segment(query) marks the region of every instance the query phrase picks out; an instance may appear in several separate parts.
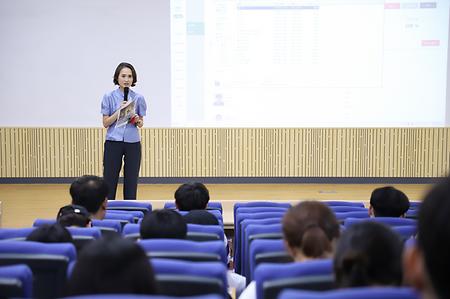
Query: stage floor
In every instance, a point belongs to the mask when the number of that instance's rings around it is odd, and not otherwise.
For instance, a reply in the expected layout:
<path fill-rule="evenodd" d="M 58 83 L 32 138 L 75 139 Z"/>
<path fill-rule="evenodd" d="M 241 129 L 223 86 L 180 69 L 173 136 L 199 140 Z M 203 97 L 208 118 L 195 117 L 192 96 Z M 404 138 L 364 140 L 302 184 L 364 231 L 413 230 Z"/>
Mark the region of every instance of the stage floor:
<path fill-rule="evenodd" d="M 385 185 L 372 184 L 207 184 L 210 194 L 211 201 L 221 201 L 224 205 L 224 222 L 228 225 L 232 225 L 232 207 L 235 201 L 253 201 L 257 200 L 272 201 L 284 201 L 295 202 L 299 200 L 340 200 L 363 201 L 367 204 L 372 190 Z M 7 228 L 30 227 L 36 218 L 55 218 L 60 207 L 70 203 L 69 185 L 63 184 L 0 184 L 1 219 L 0 223 L 1 227 Z M 151 200 L 154 209 L 162 207 L 164 202 L 174 201 L 174 193 L 178 186 L 174 184 L 141 184 L 138 188 L 138 200 Z M 431 185 L 423 184 L 396 184 L 395 187 L 406 193 L 410 200 L 419 201 Z M 119 184 L 118 197 L 122 194 L 122 186 Z"/>

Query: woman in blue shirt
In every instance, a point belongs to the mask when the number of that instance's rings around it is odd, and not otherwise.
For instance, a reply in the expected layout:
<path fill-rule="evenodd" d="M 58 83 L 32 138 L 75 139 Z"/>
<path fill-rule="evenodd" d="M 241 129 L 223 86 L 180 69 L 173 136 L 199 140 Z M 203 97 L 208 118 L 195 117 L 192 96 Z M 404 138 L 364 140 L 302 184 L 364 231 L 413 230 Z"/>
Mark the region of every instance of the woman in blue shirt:
<path fill-rule="evenodd" d="M 113 81 L 118 88 L 104 95 L 101 106 L 101 112 L 103 116 L 103 126 L 108 129 L 106 135 L 106 139 L 104 147 L 103 176 L 109 187 L 108 200 L 114 200 L 116 196 L 116 192 L 119 175 L 122 165 L 122 158 L 124 162 L 124 199 L 136 199 L 137 191 L 137 184 L 141 158 L 141 149 L 140 136 L 138 131 L 143 125 L 143 118 L 146 114 L 147 107 L 144 97 L 128 88 L 135 86 L 137 79 L 135 68 L 129 63 L 122 62 L 116 68 Z M 134 101 L 135 110 L 133 114 L 125 125 L 117 126 L 117 121 L 120 109 Z"/>

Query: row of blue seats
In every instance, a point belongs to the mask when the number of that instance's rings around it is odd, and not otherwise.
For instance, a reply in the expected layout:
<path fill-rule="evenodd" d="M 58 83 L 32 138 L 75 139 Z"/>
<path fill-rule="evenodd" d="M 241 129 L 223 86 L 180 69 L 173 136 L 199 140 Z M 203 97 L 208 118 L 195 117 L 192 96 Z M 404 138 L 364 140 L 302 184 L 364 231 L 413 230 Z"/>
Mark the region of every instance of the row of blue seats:
<path fill-rule="evenodd" d="M 226 296 L 226 268 L 224 264 L 219 262 L 197 263 L 182 261 L 152 259 L 151 262 L 155 271 L 157 280 L 161 288 L 162 293 L 169 295 L 199 295 L 209 292 L 215 293 L 221 296 Z M 278 264 L 262 264 L 256 270 L 255 275 L 257 298 L 262 299 L 268 299 L 277 298 L 282 291 L 288 289 L 301 289 L 330 290 L 334 288 L 334 281 L 332 265 L 332 260 L 317 260 L 304 263 Z M 49 293 L 49 283 L 63 283 L 66 278 L 68 267 L 72 269 L 75 254 L 72 250 L 72 255 L 68 255 L 66 260 L 62 259 L 58 260 L 61 269 L 54 268 L 50 270 L 48 260 L 43 260 L 44 256 L 51 256 L 58 248 L 61 255 L 69 244 L 43 244 L 31 242 L 20 251 L 20 253 L 13 253 L 17 256 L 27 253 L 28 247 L 34 247 L 33 254 L 29 252 L 27 256 L 30 267 L 37 266 L 40 258 L 41 268 L 43 262 L 47 268 L 46 276 L 42 276 L 39 271 L 35 271 L 34 278 L 35 282 L 32 287 L 28 284 L 27 290 L 22 293 L 27 299 L 32 292 L 34 296 L 46 295 L 51 297 L 57 293 Z M 49 273 L 59 273 L 62 277 L 48 277 Z M 30 261 L 35 251 L 37 260 Z M 18 242 L 8 243 L 8 245 L 14 247 Z M 0 262 L 2 257 L 4 250 L 0 250 Z M 47 293 L 43 293 L 42 286 L 46 287 Z M 330 293 L 320 293 L 315 296 L 322 296 Z M 57 267 L 53 258 L 52 266 Z M 2 272 L 0 266 L 0 278 Z M 0 245 L 0 249 L 5 246 Z"/>
<path fill-rule="evenodd" d="M 216 280 L 220 278 L 222 296 L 226 290 L 226 270 L 227 256 L 224 243 L 220 241 L 198 242 L 186 240 L 164 239 L 153 239 L 151 240 L 143 240 L 138 243 L 151 259 L 157 275 L 161 275 L 161 280 L 167 274 L 188 276 L 185 280 L 191 281 L 195 273 L 201 277 L 200 281 Z M 13 241 L 1 241 L 0 246 L 0 265 L 26 264 L 31 268 L 34 276 L 33 293 L 38 297 L 53 298 L 60 295 L 66 279 L 68 266 L 76 261 L 77 255 L 75 245 L 68 243 L 48 243 Z M 192 290 L 184 290 L 185 293 L 194 292 L 203 292 L 203 287 Z M 169 261 L 165 264 L 161 261 L 155 261 L 161 259 L 177 259 L 185 261 Z M 168 265 L 173 265 L 171 269 Z"/>
<path fill-rule="evenodd" d="M 253 240 L 262 239 L 282 239 L 281 224 L 281 219 L 290 205 L 285 203 L 251 202 L 249 203 L 236 204 L 234 208 L 235 226 L 234 253 L 235 271 L 251 279 L 251 274 L 252 262 L 257 263 L 249 254 L 250 250 L 250 244 Z M 343 223 L 342 230 L 356 222 L 369 219 L 385 223 L 391 226 L 396 226 L 395 230 L 404 238 L 408 238 L 416 234 L 416 220 L 405 218 L 391 218 L 387 217 L 369 218 L 369 213 L 362 203 L 335 201 L 325 201 L 335 213 L 337 219 Z M 279 260 L 290 260 L 279 252 L 274 254 L 274 256 L 279 255 Z"/>

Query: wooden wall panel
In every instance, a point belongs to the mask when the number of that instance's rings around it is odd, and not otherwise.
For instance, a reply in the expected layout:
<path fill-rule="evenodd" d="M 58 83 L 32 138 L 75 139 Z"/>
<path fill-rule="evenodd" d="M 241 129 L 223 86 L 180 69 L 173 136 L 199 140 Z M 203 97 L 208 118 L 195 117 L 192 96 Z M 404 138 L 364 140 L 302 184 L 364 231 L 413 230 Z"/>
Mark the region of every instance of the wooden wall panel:
<path fill-rule="evenodd" d="M 143 151 L 141 173 L 141 177 L 438 177 L 446 174 L 450 168 L 450 128 L 289 128 L 285 129 L 273 128 L 228 129 L 210 128 L 192 129 L 167 128 L 163 129 L 142 129 Z M 0 128 L 0 176 L 4 178 L 75 177 L 87 173 L 101 175 L 104 137 L 105 130 L 100 128 Z"/>

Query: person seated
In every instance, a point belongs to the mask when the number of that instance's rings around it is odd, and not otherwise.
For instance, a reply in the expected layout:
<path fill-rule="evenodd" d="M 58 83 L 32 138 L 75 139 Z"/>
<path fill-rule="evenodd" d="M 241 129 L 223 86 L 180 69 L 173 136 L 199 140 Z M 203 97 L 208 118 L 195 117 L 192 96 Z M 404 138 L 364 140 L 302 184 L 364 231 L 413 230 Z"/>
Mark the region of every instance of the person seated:
<path fill-rule="evenodd" d="M 69 231 L 59 223 L 56 223 L 51 225 L 45 224 L 39 227 L 34 230 L 27 236 L 26 241 L 32 241 L 46 243 L 73 243 L 73 239 Z"/>
<path fill-rule="evenodd" d="M 175 198 L 175 204 L 178 210 L 182 211 L 201 210 L 206 209 L 210 199 L 208 190 L 204 184 L 197 182 L 192 182 L 190 183 L 186 183 L 180 186 L 176 191 L 174 196 Z"/>
<path fill-rule="evenodd" d="M 107 183 L 101 178 L 97 176 L 90 175 L 86 175 L 77 179 L 71 184 L 70 189 L 70 194 L 72 198 L 72 204 L 81 206 L 85 207 L 90 214 L 90 219 L 96 219 L 100 220 L 104 219 L 106 212 L 107 203 L 108 187 Z"/>
<path fill-rule="evenodd" d="M 335 248 L 336 241 L 339 237 L 340 233 L 340 229 L 338 221 L 333 213 L 328 206 L 317 201 L 304 201 L 292 207 L 287 211 L 282 220 L 282 229 L 285 246 L 289 254 L 295 262 L 302 262 L 310 260 L 331 258 Z M 239 298 L 243 299 L 252 298 L 256 298 L 256 285 L 253 280 Z"/>
<path fill-rule="evenodd" d="M 380 223 L 369 221 L 365 221 L 351 226 L 344 231 L 339 240 L 337 245 L 333 262 L 336 282 L 337 286 L 341 288 L 377 286 L 400 286 L 402 282 L 402 271 L 401 267 L 402 247 L 402 242 L 399 236 L 387 226 Z"/>
<path fill-rule="evenodd" d="M 438 298 L 450 298 L 450 285 L 448 282 L 450 275 L 450 224 L 449 220 L 450 210 L 450 176 L 434 186 L 430 192 L 425 196 L 420 209 L 418 219 L 418 237 L 415 245 L 409 246 L 405 251 L 403 264 L 406 281 L 410 283 L 421 295 L 421 298 L 433 299 Z"/>
<path fill-rule="evenodd" d="M 391 186 L 376 188 L 372 193 L 370 199 L 369 215 L 372 217 L 404 217 L 410 206 L 409 198 L 401 191 Z"/>
<path fill-rule="evenodd" d="M 70 276 L 68 282 L 66 295 L 73 296 L 95 294 L 154 294 L 158 292 L 153 269 L 144 250 L 139 245 L 132 241 L 113 236 L 97 240 L 87 245 L 81 252 Z"/>
<path fill-rule="evenodd" d="M 146 214 L 140 225 L 140 234 L 142 239 L 168 238 L 177 239 L 185 239 L 187 234 L 187 225 L 185 221 L 181 215 L 175 211 L 167 209 L 163 209 L 159 210 L 155 210 L 151 212 Z"/>
<path fill-rule="evenodd" d="M 183 217 L 186 222 L 187 223 L 205 225 L 219 225 L 219 222 L 217 218 L 206 210 L 191 210 L 190 212 L 183 216 Z"/>
<path fill-rule="evenodd" d="M 69 227 L 73 226 L 78 227 L 91 227 L 92 223 L 89 212 L 83 206 L 75 205 L 66 205 L 60 209 L 58 213 L 56 218 L 58 223 L 65 227 Z"/>

